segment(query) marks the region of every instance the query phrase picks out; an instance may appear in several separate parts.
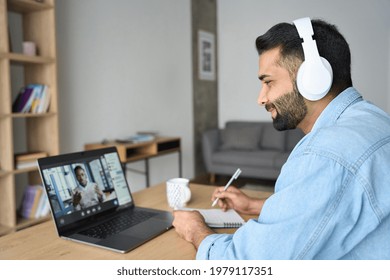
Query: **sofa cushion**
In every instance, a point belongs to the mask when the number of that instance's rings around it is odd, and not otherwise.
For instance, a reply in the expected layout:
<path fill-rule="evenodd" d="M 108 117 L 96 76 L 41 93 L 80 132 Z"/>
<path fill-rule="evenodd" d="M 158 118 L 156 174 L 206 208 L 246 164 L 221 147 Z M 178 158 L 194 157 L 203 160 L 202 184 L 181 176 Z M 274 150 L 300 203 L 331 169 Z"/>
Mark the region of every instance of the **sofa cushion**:
<path fill-rule="evenodd" d="M 263 130 L 260 145 L 261 149 L 268 150 L 275 150 L 284 151 L 285 141 L 285 132 L 278 131 L 274 128 L 272 123 L 265 123 L 263 127 Z"/>
<path fill-rule="evenodd" d="M 228 149 L 251 150 L 257 150 L 259 147 L 259 140 L 261 133 L 261 126 L 246 126 L 240 127 L 230 126 L 232 127 L 227 127 L 221 131 L 221 149 L 224 150 Z"/>

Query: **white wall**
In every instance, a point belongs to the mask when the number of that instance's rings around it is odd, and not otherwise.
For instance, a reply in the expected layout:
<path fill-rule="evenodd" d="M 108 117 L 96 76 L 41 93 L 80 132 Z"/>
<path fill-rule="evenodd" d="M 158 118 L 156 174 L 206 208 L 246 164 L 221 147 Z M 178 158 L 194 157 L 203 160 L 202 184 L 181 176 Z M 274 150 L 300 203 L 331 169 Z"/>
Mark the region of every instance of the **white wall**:
<path fill-rule="evenodd" d="M 191 44 L 191 23 L 190 0 L 112 0 L 57 0 L 57 27 L 61 152 L 69 152 L 83 149 L 84 143 L 129 136 L 140 130 L 158 130 L 162 135 L 182 136 L 184 176 L 190 178 L 194 176 L 193 149 L 192 79 Z M 325 19 L 337 25 L 350 44 L 352 55 L 353 83 L 367 99 L 390 111 L 389 91 L 390 87 L 390 33 L 389 0 L 358 1 L 354 0 L 334 1 L 303 0 L 291 1 L 275 0 L 271 1 L 251 0 L 218 0 L 219 123 L 222 127 L 226 121 L 231 119 L 252 120 L 270 120 L 269 114 L 256 103 L 259 86 L 257 75 L 258 59 L 254 44 L 255 38 L 265 32 L 273 25 L 282 21 L 290 22 L 296 18 L 307 16 Z M 151 185 L 178 175 L 177 154 L 151 159 Z M 129 172 L 128 177 L 133 187 L 145 187 L 144 176 Z M 139 162 L 131 167 L 143 169 L 143 163 Z"/>
<path fill-rule="evenodd" d="M 139 131 L 158 131 L 161 135 L 182 137 L 183 150 L 183 176 L 193 178 L 193 137 L 192 92 L 191 35 L 190 0 L 147 0 L 117 0 L 113 1 L 99 0 L 56 0 L 59 93 L 61 153 L 82 150 L 85 143 L 130 136 Z M 150 184 L 156 184 L 162 182 L 169 178 L 178 176 L 178 157 L 176 153 L 159 158 L 155 158 L 150 161 L 151 178 Z M 128 171 L 128 178 L 134 190 L 145 187 L 144 176 Z M 130 167 L 144 169 L 143 163 L 139 162 Z"/>
<path fill-rule="evenodd" d="M 314 18 L 321 18 L 336 25 L 349 43 L 352 55 L 352 77 L 354 85 L 362 94 L 366 98 L 390 113 L 390 57 L 390 15 L 390 1 L 382 0 L 363 1 L 349 0 L 340 1 L 336 0 L 321 1 L 305 0 L 292 1 L 276 0 L 270 1 L 248 0 L 237 1 L 233 0 L 218 0 L 218 8 L 219 86 L 219 125 L 223 128 L 225 121 L 235 119 L 260 120 L 270 120 L 270 116 L 263 108 L 259 108 L 256 102 L 260 84 L 257 78 L 258 64 L 258 57 L 254 43 L 256 38 L 267 31 L 272 26 L 280 22 L 291 22 L 295 19 L 307 16 Z"/>

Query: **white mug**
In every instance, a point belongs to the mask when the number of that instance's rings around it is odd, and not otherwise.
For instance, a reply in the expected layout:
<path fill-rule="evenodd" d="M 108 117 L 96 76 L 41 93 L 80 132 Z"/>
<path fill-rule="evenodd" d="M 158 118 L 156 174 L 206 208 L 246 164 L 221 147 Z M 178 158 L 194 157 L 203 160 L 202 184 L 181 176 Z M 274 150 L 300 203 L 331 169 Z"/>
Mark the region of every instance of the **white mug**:
<path fill-rule="evenodd" d="M 184 178 L 175 178 L 171 179 L 166 182 L 167 198 L 169 206 L 173 208 L 180 208 L 185 206 L 190 199 L 191 197 L 191 192 L 189 186 L 189 180 Z"/>

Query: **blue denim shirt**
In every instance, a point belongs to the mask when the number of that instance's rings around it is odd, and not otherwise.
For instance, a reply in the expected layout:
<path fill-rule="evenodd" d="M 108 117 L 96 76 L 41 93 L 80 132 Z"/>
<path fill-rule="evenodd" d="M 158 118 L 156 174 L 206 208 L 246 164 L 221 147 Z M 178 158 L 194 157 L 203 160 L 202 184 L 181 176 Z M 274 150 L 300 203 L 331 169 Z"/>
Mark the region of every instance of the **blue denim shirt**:
<path fill-rule="evenodd" d="M 265 203 L 258 219 L 250 220 L 233 234 L 213 234 L 203 240 L 197 252 L 197 259 L 390 259 L 390 116 L 372 104 L 363 100 L 360 94 L 353 88 L 348 88 L 333 100 L 320 115 L 312 129 L 296 146 L 283 167 L 275 186 L 275 192 Z"/>

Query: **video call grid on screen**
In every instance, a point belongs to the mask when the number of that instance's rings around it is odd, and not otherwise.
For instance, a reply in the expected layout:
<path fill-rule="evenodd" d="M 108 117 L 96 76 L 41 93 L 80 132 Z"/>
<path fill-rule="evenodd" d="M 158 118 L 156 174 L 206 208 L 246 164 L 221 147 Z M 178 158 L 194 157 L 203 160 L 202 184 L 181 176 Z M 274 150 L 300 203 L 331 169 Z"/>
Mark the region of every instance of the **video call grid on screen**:
<path fill-rule="evenodd" d="M 42 174 L 46 190 L 52 207 L 53 214 L 59 227 L 64 226 L 70 223 L 90 216 L 96 213 L 130 203 L 132 200 L 121 164 L 117 153 L 113 152 L 91 158 L 91 157 L 73 162 L 69 162 L 43 169 Z M 89 184 L 96 184 L 98 189 L 103 193 L 103 201 L 83 208 L 79 206 L 75 207 L 73 204 L 73 196 L 80 184 L 77 178 L 75 168 L 82 168 Z"/>

